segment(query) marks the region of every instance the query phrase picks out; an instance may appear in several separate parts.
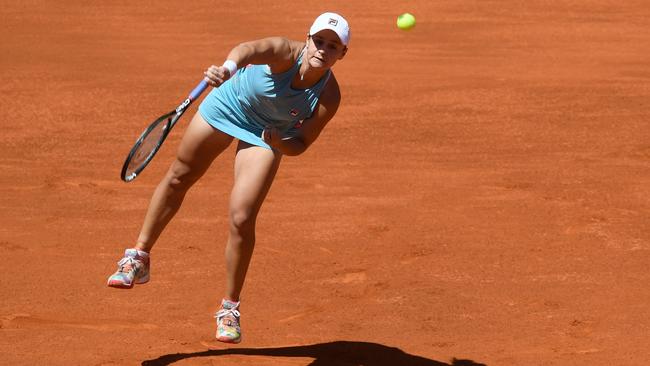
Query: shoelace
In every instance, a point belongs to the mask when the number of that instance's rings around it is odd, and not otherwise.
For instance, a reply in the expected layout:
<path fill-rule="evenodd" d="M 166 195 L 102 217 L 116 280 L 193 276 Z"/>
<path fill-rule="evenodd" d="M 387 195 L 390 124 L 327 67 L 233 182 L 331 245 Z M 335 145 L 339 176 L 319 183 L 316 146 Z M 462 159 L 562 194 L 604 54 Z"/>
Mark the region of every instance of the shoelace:
<path fill-rule="evenodd" d="M 119 272 L 124 273 L 126 273 L 130 271 L 135 267 L 134 259 L 130 257 L 123 257 L 118 263 L 119 268 Z"/>
<path fill-rule="evenodd" d="M 240 316 L 240 312 L 236 309 L 220 309 L 215 315 L 214 317 L 219 321 L 224 318 L 228 316 L 230 316 L 234 317 L 235 322 L 238 323 L 238 320 Z M 233 323 L 231 320 L 230 324 L 225 324 L 232 327 Z"/>

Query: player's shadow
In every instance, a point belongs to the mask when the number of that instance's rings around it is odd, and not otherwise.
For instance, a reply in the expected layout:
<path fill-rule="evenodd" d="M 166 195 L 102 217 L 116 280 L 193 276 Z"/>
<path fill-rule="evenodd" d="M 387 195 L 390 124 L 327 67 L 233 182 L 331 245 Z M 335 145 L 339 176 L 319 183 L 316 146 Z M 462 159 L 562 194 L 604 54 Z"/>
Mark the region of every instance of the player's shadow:
<path fill-rule="evenodd" d="M 235 348 L 219 350 L 209 350 L 200 352 L 167 354 L 154 359 L 142 362 L 142 366 L 159 366 L 168 365 L 184 359 L 204 357 L 214 357 L 226 355 L 263 356 L 288 358 L 292 357 L 313 358 L 314 360 L 306 366 L 355 366 L 359 365 L 368 366 L 487 366 L 470 360 L 453 359 L 450 364 L 406 353 L 399 349 L 375 343 L 344 341 L 325 343 L 311 345 L 273 348 Z"/>

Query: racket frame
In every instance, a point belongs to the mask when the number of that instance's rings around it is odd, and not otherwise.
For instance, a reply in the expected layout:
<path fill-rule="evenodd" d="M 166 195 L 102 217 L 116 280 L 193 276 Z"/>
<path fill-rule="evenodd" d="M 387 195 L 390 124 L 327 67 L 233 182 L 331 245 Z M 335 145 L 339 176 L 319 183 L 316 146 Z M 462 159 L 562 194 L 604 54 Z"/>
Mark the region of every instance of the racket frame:
<path fill-rule="evenodd" d="M 208 85 L 206 80 L 202 80 L 192 91 L 186 99 L 174 110 L 159 117 L 145 129 L 136 141 L 126 158 L 121 171 L 121 179 L 125 182 L 132 182 L 146 167 L 150 163 L 177 122 L 193 102 L 201 95 Z M 127 175 L 127 173 L 130 163 L 136 152 L 146 138 L 160 123 L 165 123 L 166 125 L 160 138 L 145 160 L 132 172 Z"/>

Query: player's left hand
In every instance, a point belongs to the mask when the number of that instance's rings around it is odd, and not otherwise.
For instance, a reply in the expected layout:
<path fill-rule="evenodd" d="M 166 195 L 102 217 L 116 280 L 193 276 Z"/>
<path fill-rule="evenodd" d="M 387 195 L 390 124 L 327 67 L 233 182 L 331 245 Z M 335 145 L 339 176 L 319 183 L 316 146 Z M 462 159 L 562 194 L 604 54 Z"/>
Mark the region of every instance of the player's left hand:
<path fill-rule="evenodd" d="M 281 133 L 277 128 L 272 127 L 268 127 L 263 130 L 262 134 L 262 138 L 264 142 L 266 142 L 269 146 L 273 147 L 277 146 L 277 144 L 281 142 L 282 138 Z"/>

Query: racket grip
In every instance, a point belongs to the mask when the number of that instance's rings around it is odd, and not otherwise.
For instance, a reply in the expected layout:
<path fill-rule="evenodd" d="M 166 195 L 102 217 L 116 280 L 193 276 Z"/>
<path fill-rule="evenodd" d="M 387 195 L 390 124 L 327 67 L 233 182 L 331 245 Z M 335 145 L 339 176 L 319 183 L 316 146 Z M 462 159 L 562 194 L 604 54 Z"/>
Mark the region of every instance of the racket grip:
<path fill-rule="evenodd" d="M 190 93 L 188 98 L 193 101 L 199 97 L 206 89 L 208 86 L 208 84 L 206 80 L 202 80 Z"/>

